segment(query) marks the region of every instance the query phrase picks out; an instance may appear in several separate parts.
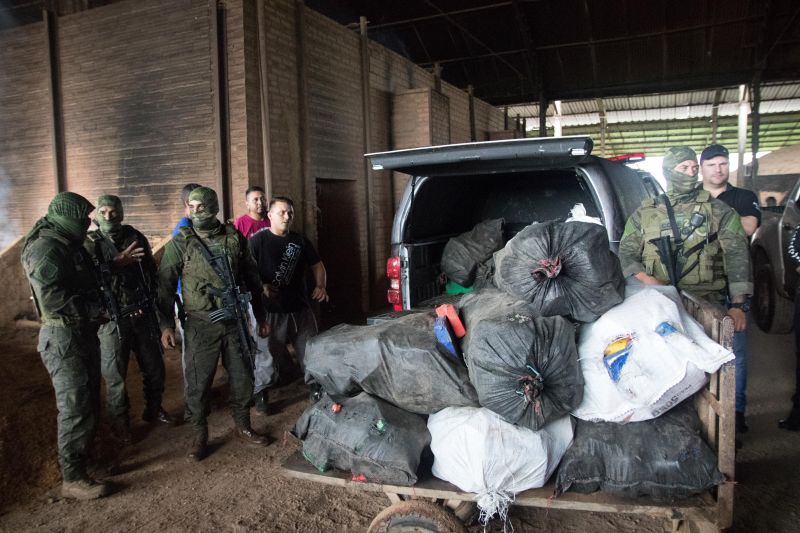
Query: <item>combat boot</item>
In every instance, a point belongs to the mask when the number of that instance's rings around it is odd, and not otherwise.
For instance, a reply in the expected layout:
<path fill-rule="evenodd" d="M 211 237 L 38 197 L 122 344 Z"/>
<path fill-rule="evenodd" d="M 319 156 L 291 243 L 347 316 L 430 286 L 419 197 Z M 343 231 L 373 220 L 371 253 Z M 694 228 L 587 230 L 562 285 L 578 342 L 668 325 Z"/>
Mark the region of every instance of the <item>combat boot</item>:
<path fill-rule="evenodd" d="M 234 431 L 237 439 L 249 445 L 262 446 L 267 446 L 270 442 L 269 438 L 256 432 L 250 426 L 237 426 Z"/>
<path fill-rule="evenodd" d="M 71 481 L 63 481 L 61 492 L 63 498 L 68 498 L 80 500 L 90 500 L 99 498 L 107 495 L 109 491 L 106 483 L 95 480 L 87 476 L 87 477 L 79 480 Z"/>
<path fill-rule="evenodd" d="M 195 434 L 192 444 L 187 455 L 187 459 L 194 461 L 201 461 L 206 456 L 207 452 L 208 439 L 207 432 L 204 432 Z"/>
<path fill-rule="evenodd" d="M 784 419 L 780 420 L 778 424 L 780 429 L 784 429 L 790 431 L 800 431 L 800 406 L 795 396 L 793 399 L 793 406 L 791 411 L 789 415 Z"/>
<path fill-rule="evenodd" d="M 744 412 L 736 411 L 735 416 L 735 423 L 736 433 L 741 434 L 745 433 L 749 430 L 749 426 L 747 425 Z"/>
<path fill-rule="evenodd" d="M 272 414 L 269 404 L 269 396 L 268 389 L 265 389 L 260 392 L 254 395 L 255 403 L 255 409 L 259 412 L 267 416 Z"/>
<path fill-rule="evenodd" d="M 180 420 L 178 418 L 171 415 L 160 406 L 153 408 L 149 406 L 145 408 L 145 409 L 142 415 L 142 420 L 151 424 L 157 422 L 169 426 L 176 426 L 180 424 Z"/>

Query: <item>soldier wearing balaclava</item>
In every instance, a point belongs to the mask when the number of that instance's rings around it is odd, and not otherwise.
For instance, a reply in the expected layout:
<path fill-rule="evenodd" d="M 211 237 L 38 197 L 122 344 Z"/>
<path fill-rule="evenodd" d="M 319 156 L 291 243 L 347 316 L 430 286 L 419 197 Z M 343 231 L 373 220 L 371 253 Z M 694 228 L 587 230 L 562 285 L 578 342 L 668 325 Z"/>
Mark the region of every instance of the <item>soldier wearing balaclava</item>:
<path fill-rule="evenodd" d="M 160 345 L 160 332 L 155 305 L 156 291 L 156 264 L 147 238 L 132 226 L 124 224 L 124 209 L 121 199 L 114 195 L 100 195 L 94 217 L 95 230 L 89 232 L 84 246 L 98 265 L 111 263 L 120 252 L 131 247 L 142 251 L 139 260 L 122 267 L 111 267 L 105 280 L 118 308 L 126 311 L 123 316 L 112 316 L 110 322 L 101 326 L 98 333 L 101 350 L 101 372 L 106 385 L 106 405 L 113 435 L 123 444 L 131 443 L 130 420 L 130 405 L 126 382 L 130 353 L 134 351 L 142 375 L 145 407 L 140 418 L 147 422 L 175 425 L 177 421 L 162 408 L 162 400 L 165 384 L 165 367 Z"/>
<path fill-rule="evenodd" d="M 646 200 L 628 219 L 619 245 L 619 256 L 624 275 L 635 278 L 644 284 L 669 284 L 670 280 L 665 266 L 652 240 L 667 236 L 677 259 L 675 265 L 679 288 L 691 290 L 697 295 L 715 303 L 722 303 L 728 298 L 734 301 L 752 293 L 753 288 L 747 240 L 737 214 L 725 204 L 711 197 L 698 180 L 698 166 L 695 152 L 685 145 L 667 149 L 662 166 L 667 186 L 666 194 Z"/>
<path fill-rule="evenodd" d="M 220 258 L 229 265 L 237 285 L 245 287 L 252 296 L 252 308 L 259 325 L 259 334 L 265 337 L 268 333 L 265 308 L 261 299 L 262 290 L 256 266 L 246 239 L 232 224 L 220 222 L 217 218 L 220 209 L 216 192 L 206 187 L 198 187 L 189 194 L 188 204 L 193 227 L 185 227 L 167 244 L 158 272 L 159 283 L 158 299 L 161 316 L 162 342 L 165 348 L 175 347 L 173 301 L 178 279 L 181 278 L 183 303 L 186 319 L 184 330 L 185 349 L 184 358 L 187 404 L 194 436 L 188 455 L 191 460 L 201 461 L 208 452 L 208 433 L 209 391 L 220 357 L 228 373 L 230 389 L 229 401 L 236 428 L 234 433 L 238 439 L 248 444 L 262 446 L 268 444 L 268 439 L 254 431 L 251 425 L 250 410 L 253 393 L 253 369 L 249 362 L 249 347 L 241 345 L 236 320 L 212 321 L 209 313 L 216 315 L 227 306 L 219 295 L 227 286 L 212 264 L 213 258 Z"/>
<path fill-rule="evenodd" d="M 73 192 L 62 192 L 52 200 L 45 216 L 39 219 L 26 237 L 22 254 L 22 265 L 29 281 L 42 325 L 39 336 L 39 349 L 42 360 L 51 377 L 58 411 L 57 425 L 58 429 L 57 441 L 58 457 L 63 479 L 61 493 L 63 497 L 85 500 L 102 497 L 109 492 L 106 485 L 91 478 L 87 472 L 87 458 L 97 427 L 100 387 L 100 362 L 97 331 L 102 319 L 102 306 L 91 259 L 82 246 L 90 222 L 89 215 L 95 207 L 85 198 Z"/>

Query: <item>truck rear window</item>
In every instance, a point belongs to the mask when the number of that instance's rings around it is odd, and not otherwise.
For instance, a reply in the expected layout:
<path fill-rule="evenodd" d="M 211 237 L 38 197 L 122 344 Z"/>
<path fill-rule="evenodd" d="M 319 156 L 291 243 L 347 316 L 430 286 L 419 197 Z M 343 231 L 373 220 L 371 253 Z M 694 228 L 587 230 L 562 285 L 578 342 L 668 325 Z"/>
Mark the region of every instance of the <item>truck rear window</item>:
<path fill-rule="evenodd" d="M 404 232 L 404 241 L 408 243 L 435 239 L 463 233 L 482 220 L 504 218 L 509 237 L 531 223 L 568 218 L 570 209 L 577 203 L 583 203 L 589 216 L 600 216 L 591 192 L 579 175 L 571 169 L 463 176 L 434 176 L 418 185 L 414 196 Z"/>

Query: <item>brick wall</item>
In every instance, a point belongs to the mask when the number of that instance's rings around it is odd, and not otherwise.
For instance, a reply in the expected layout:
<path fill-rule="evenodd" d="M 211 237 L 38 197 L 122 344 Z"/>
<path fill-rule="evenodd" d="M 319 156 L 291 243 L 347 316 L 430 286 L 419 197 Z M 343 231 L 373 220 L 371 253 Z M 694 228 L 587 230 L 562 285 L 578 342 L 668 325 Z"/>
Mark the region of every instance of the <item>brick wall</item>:
<path fill-rule="evenodd" d="M 102 193 L 118 194 L 125 204 L 127 221 L 148 235 L 164 235 L 181 215 L 179 188 L 190 180 L 219 189 L 218 125 L 215 113 L 217 93 L 214 83 L 213 66 L 217 52 L 213 43 L 216 12 L 213 3 L 202 0 L 183 0 L 166 9 L 160 0 L 129 0 L 59 18 L 59 28 L 68 188 L 93 199 Z"/>
<path fill-rule="evenodd" d="M 50 96 L 47 39 L 43 22 L 0 32 L 0 218 L 3 222 L 0 232 L 0 249 L 12 242 L 16 236 L 26 233 L 36 219 L 45 213 L 49 201 L 56 189 L 55 165 L 53 154 L 52 110 Z"/>
<path fill-rule="evenodd" d="M 67 186 L 93 199 L 100 193 L 118 193 L 126 204 L 127 220 L 156 240 L 167 233 L 181 213 L 177 192 L 186 182 L 195 181 L 220 189 L 219 96 L 216 75 L 216 1 L 204 0 L 125 0 L 58 18 Z M 229 0 L 224 3 L 227 77 L 228 143 L 231 180 L 228 184 L 234 215 L 244 213 L 243 190 L 250 184 L 265 184 L 270 192 L 298 198 L 307 222 L 316 222 L 315 180 L 346 182 L 359 210 L 354 229 L 359 239 L 358 265 L 362 302 L 383 300 L 385 258 L 389 255 L 391 226 L 397 194 L 405 184 L 390 172 L 374 172 L 372 233 L 375 247 L 374 264 L 367 265 L 366 178 L 362 156 L 364 150 L 360 44 L 359 35 L 292 0 L 265 0 L 264 20 L 256 19 L 256 0 Z M 0 131 L 0 171 L 6 171 L 14 203 L 6 204 L 12 223 L 27 227 L 43 211 L 55 186 L 51 140 L 52 135 L 44 29 L 40 23 L 0 34 L 0 123 L 8 125 Z M 443 82 L 442 94 L 432 93 L 433 75 L 372 41 L 369 47 L 369 149 L 373 151 L 469 140 L 468 95 Z M 266 40 L 267 158 L 262 149 L 258 23 L 263 24 Z M 475 99 L 477 132 L 501 128 L 502 113 Z M 425 96 L 405 113 L 393 108 L 393 95 L 420 89 Z M 413 141 L 402 138 L 404 126 L 413 127 L 420 137 Z M 313 237 L 316 227 L 304 228 L 302 215 L 297 226 Z M 376 285 L 367 288 L 369 268 L 375 272 Z"/>
<path fill-rule="evenodd" d="M 297 59 L 297 45 L 295 21 L 295 3 L 291 0 L 266 0 L 264 21 L 268 48 L 267 67 L 269 127 L 269 147 L 271 183 L 273 195 L 288 195 L 295 198 L 300 197 L 301 187 L 299 180 L 300 165 L 299 140 L 299 101 Z"/>
<path fill-rule="evenodd" d="M 228 132 L 229 139 L 232 213 L 235 218 L 246 213 L 245 192 L 250 185 L 259 185 L 266 188 L 262 149 L 260 75 L 257 9 L 255 0 L 227 0 L 224 10 L 226 27 Z"/>

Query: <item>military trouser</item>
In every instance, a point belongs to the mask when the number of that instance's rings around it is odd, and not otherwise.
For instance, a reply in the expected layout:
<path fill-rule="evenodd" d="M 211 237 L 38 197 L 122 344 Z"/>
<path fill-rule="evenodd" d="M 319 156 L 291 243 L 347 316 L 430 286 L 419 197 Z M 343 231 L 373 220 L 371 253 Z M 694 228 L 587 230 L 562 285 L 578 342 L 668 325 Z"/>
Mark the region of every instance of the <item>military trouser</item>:
<path fill-rule="evenodd" d="M 288 343 L 293 345 L 296 358 L 301 370 L 305 371 L 304 359 L 306 345 L 309 339 L 318 333 L 318 325 L 312 309 L 307 308 L 297 312 L 287 313 L 267 313 L 267 320 L 271 326 L 270 334 L 266 341 L 272 364 L 271 374 L 272 378 L 269 383 L 273 384 L 277 381 L 281 368 L 286 368 L 290 365 L 291 357 L 288 350 Z M 264 388 L 268 385 L 256 383 L 256 390 L 260 390 L 259 385 Z"/>
<path fill-rule="evenodd" d="M 253 392 L 253 370 L 243 360 L 236 323 L 211 323 L 206 319 L 190 314 L 187 318 L 184 331 L 185 339 L 185 374 L 187 394 L 187 403 L 191 416 L 191 424 L 197 433 L 207 433 L 207 418 L 209 411 L 209 396 L 214 376 L 220 356 L 229 378 L 229 403 L 232 415 L 237 427 L 250 427 L 250 408 Z"/>
<path fill-rule="evenodd" d="M 165 382 L 165 368 L 159 342 L 148 329 L 146 318 L 139 317 L 110 322 L 101 326 L 98 335 L 100 340 L 101 358 L 101 371 L 106 384 L 107 394 L 106 400 L 108 412 L 113 424 L 129 423 L 129 399 L 126 385 L 126 381 L 131 349 L 135 352 L 138 365 L 142 375 L 146 410 L 157 411 L 161 405 Z"/>
<path fill-rule="evenodd" d="M 57 424 L 58 435 L 57 439 L 58 455 L 64 481 L 76 481 L 86 477 L 86 462 L 95 434 L 99 411 L 100 383 L 100 358 L 96 327 L 71 328 L 43 325 L 40 330 L 38 350 L 50 376 L 54 388 L 58 413 Z"/>

